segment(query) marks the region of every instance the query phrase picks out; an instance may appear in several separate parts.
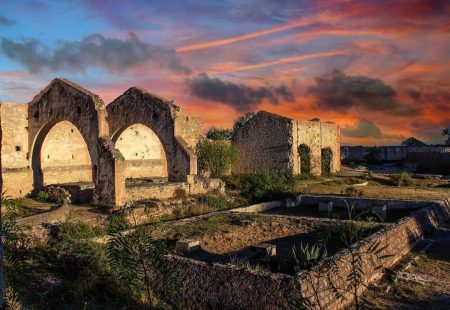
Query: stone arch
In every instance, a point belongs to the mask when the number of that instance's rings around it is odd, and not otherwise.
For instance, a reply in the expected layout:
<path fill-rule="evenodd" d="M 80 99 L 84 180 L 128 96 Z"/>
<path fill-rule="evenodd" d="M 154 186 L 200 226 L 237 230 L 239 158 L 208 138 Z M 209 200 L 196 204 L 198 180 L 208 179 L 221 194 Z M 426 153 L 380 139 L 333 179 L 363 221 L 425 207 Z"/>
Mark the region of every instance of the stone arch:
<path fill-rule="evenodd" d="M 117 130 L 112 136 L 112 139 L 115 145 L 115 148 L 121 152 L 125 160 L 125 175 L 127 179 L 152 178 L 167 178 L 167 163 L 166 152 L 162 143 L 158 136 L 148 127 L 139 123 Z"/>
<path fill-rule="evenodd" d="M 134 87 L 133 86 L 107 106 L 108 117 L 107 119 L 110 132 L 113 136 L 113 139 L 118 137 L 118 133 L 123 129 L 138 123 L 144 125 L 152 130 L 159 138 L 166 154 L 167 164 L 168 181 L 186 181 L 190 175 L 195 175 L 197 171 L 195 154 L 183 138 L 175 135 L 175 120 L 180 108 L 169 101 L 148 92 L 148 91 Z"/>
<path fill-rule="evenodd" d="M 33 179 L 35 186 L 35 190 L 41 188 L 45 185 L 52 184 L 70 183 L 79 182 L 92 182 L 93 178 L 92 159 L 85 140 L 77 128 L 68 121 L 64 120 L 59 122 L 51 122 L 44 126 L 38 134 L 34 143 L 32 152 L 31 165 L 33 173 Z"/>
<path fill-rule="evenodd" d="M 328 175 L 332 173 L 333 153 L 332 149 L 330 147 L 326 147 L 321 149 L 321 169 L 322 175 Z"/>
<path fill-rule="evenodd" d="M 116 175 L 123 175 L 121 163 L 124 157 L 112 147 L 110 139 L 106 119 L 106 107 L 100 97 L 68 80 L 58 78 L 54 80 L 28 104 L 28 134 L 31 166 L 35 169 L 42 144 L 49 130 L 56 124 L 62 121 L 67 121 L 73 124 L 78 130 L 86 143 L 90 155 L 92 166 L 92 177 L 95 187 L 94 202 L 101 205 L 113 206 L 122 204 L 122 184 L 118 183 Z M 34 179 L 33 189 L 36 189 L 43 185 L 38 173 Z"/>
<path fill-rule="evenodd" d="M 301 144 L 298 148 L 298 152 L 300 159 L 300 170 L 301 174 L 311 174 L 311 149 L 308 145 L 304 144 Z"/>

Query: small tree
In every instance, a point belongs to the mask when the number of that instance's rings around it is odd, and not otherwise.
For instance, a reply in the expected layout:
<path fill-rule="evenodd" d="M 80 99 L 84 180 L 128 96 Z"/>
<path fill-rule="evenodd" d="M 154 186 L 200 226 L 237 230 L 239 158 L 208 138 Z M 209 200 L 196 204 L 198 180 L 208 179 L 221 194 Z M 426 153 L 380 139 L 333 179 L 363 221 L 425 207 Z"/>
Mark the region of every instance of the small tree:
<path fill-rule="evenodd" d="M 409 138 L 402 142 L 401 145 L 401 146 L 418 147 L 422 147 L 427 145 L 424 142 L 417 139 L 413 137 L 409 137 Z"/>
<path fill-rule="evenodd" d="M 227 173 L 232 167 L 236 160 L 236 152 L 234 148 L 228 143 L 221 141 L 215 141 L 203 140 L 198 143 L 197 148 L 197 153 L 199 168 L 201 172 L 205 172 L 210 173 L 210 177 L 219 177 Z"/>

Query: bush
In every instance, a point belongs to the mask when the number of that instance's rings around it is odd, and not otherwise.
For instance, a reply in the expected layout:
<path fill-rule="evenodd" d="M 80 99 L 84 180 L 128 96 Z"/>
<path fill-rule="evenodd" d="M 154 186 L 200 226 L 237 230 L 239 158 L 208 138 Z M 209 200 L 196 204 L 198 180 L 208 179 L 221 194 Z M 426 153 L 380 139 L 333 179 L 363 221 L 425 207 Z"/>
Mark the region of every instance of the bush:
<path fill-rule="evenodd" d="M 228 204 L 225 198 L 218 196 L 207 195 L 205 196 L 200 197 L 199 201 L 203 204 L 207 206 L 210 211 L 218 211 L 226 209 Z"/>
<path fill-rule="evenodd" d="M 401 187 L 404 186 L 410 186 L 414 184 L 414 182 L 410 174 L 406 172 L 401 172 L 403 173 L 391 175 L 390 178 L 391 181 L 393 185 Z"/>
<path fill-rule="evenodd" d="M 47 202 L 49 199 L 49 194 L 47 192 L 40 190 L 42 191 L 39 191 L 36 197 L 37 200 L 41 202 Z"/>
<path fill-rule="evenodd" d="M 238 190 L 240 191 L 241 195 L 248 199 L 253 203 L 258 202 L 284 198 L 287 193 L 292 193 L 295 183 L 295 178 L 291 173 L 285 172 L 281 172 L 277 173 L 255 173 L 244 175 L 233 176 L 225 178 L 224 179 L 228 188 Z"/>
<path fill-rule="evenodd" d="M 197 144 L 197 152 L 199 168 L 201 172 L 205 173 L 209 173 L 211 177 L 219 177 L 227 173 L 232 167 L 235 162 L 236 158 L 236 154 L 235 150 L 229 143 L 216 141 L 203 140 Z"/>
<path fill-rule="evenodd" d="M 107 219 L 107 230 L 109 234 L 113 234 L 129 228 L 130 226 L 126 221 L 123 212 L 118 211 L 109 215 Z"/>
<path fill-rule="evenodd" d="M 232 130 L 230 129 L 210 128 L 206 134 L 206 138 L 212 140 L 230 140 L 232 135 Z"/>

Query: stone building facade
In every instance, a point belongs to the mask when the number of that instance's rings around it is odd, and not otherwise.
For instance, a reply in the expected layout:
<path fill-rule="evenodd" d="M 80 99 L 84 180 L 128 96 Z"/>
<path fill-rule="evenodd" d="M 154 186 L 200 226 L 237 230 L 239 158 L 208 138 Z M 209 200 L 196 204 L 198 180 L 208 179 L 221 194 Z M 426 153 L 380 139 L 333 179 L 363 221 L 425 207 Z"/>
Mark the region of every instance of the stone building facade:
<path fill-rule="evenodd" d="M 0 102 L 0 118 L 2 137 L 1 163 L 2 167 L 3 189 L 8 197 L 23 197 L 33 191 L 37 191 L 48 185 L 55 184 L 91 183 L 94 190 L 93 199 L 96 204 L 114 207 L 124 205 L 127 200 L 126 180 L 140 178 L 160 178 L 163 182 L 158 183 L 158 188 L 164 188 L 164 182 L 172 188 L 178 186 L 184 188 L 197 182 L 197 161 L 194 149 L 197 140 L 202 133 L 203 124 L 201 118 L 182 115 L 180 108 L 169 101 L 152 94 L 145 90 L 132 87 L 107 106 L 100 97 L 68 80 L 62 79 L 55 79 L 28 104 Z M 139 197 L 148 198 L 158 198 L 159 190 L 147 190 L 144 185 L 139 193 Z M 210 190 L 201 181 L 198 186 L 193 185 L 189 187 Z M 133 192 L 139 191 L 139 186 L 135 186 Z"/>
<path fill-rule="evenodd" d="M 272 172 L 281 171 L 288 171 L 295 174 L 306 173 L 317 175 L 332 173 L 340 171 L 340 129 L 336 124 L 327 122 L 298 120 L 292 119 L 264 111 L 260 111 L 235 132 L 232 139 L 232 144 L 236 148 L 238 156 L 237 164 L 233 169 L 233 173 L 239 174 L 266 171 Z"/>

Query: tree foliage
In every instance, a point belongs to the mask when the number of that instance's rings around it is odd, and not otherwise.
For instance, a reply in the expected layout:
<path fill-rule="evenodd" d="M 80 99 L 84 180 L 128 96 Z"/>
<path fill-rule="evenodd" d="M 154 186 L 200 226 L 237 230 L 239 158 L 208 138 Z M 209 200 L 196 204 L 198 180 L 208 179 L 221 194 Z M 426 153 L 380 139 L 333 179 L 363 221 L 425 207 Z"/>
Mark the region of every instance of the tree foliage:
<path fill-rule="evenodd" d="M 210 128 L 206 134 L 206 138 L 210 140 L 230 140 L 232 135 L 232 130 L 230 129 L 214 128 Z"/>
<path fill-rule="evenodd" d="M 401 143 L 402 146 L 417 147 L 422 147 L 428 145 L 422 141 L 417 139 L 413 137 L 410 137 Z"/>
<path fill-rule="evenodd" d="M 218 141 L 203 140 L 198 143 L 197 148 L 197 156 L 198 160 L 199 168 L 202 173 L 209 173 L 211 177 L 218 177 L 222 176 L 228 172 L 232 167 L 236 160 L 236 152 L 234 148 L 229 143 Z"/>

